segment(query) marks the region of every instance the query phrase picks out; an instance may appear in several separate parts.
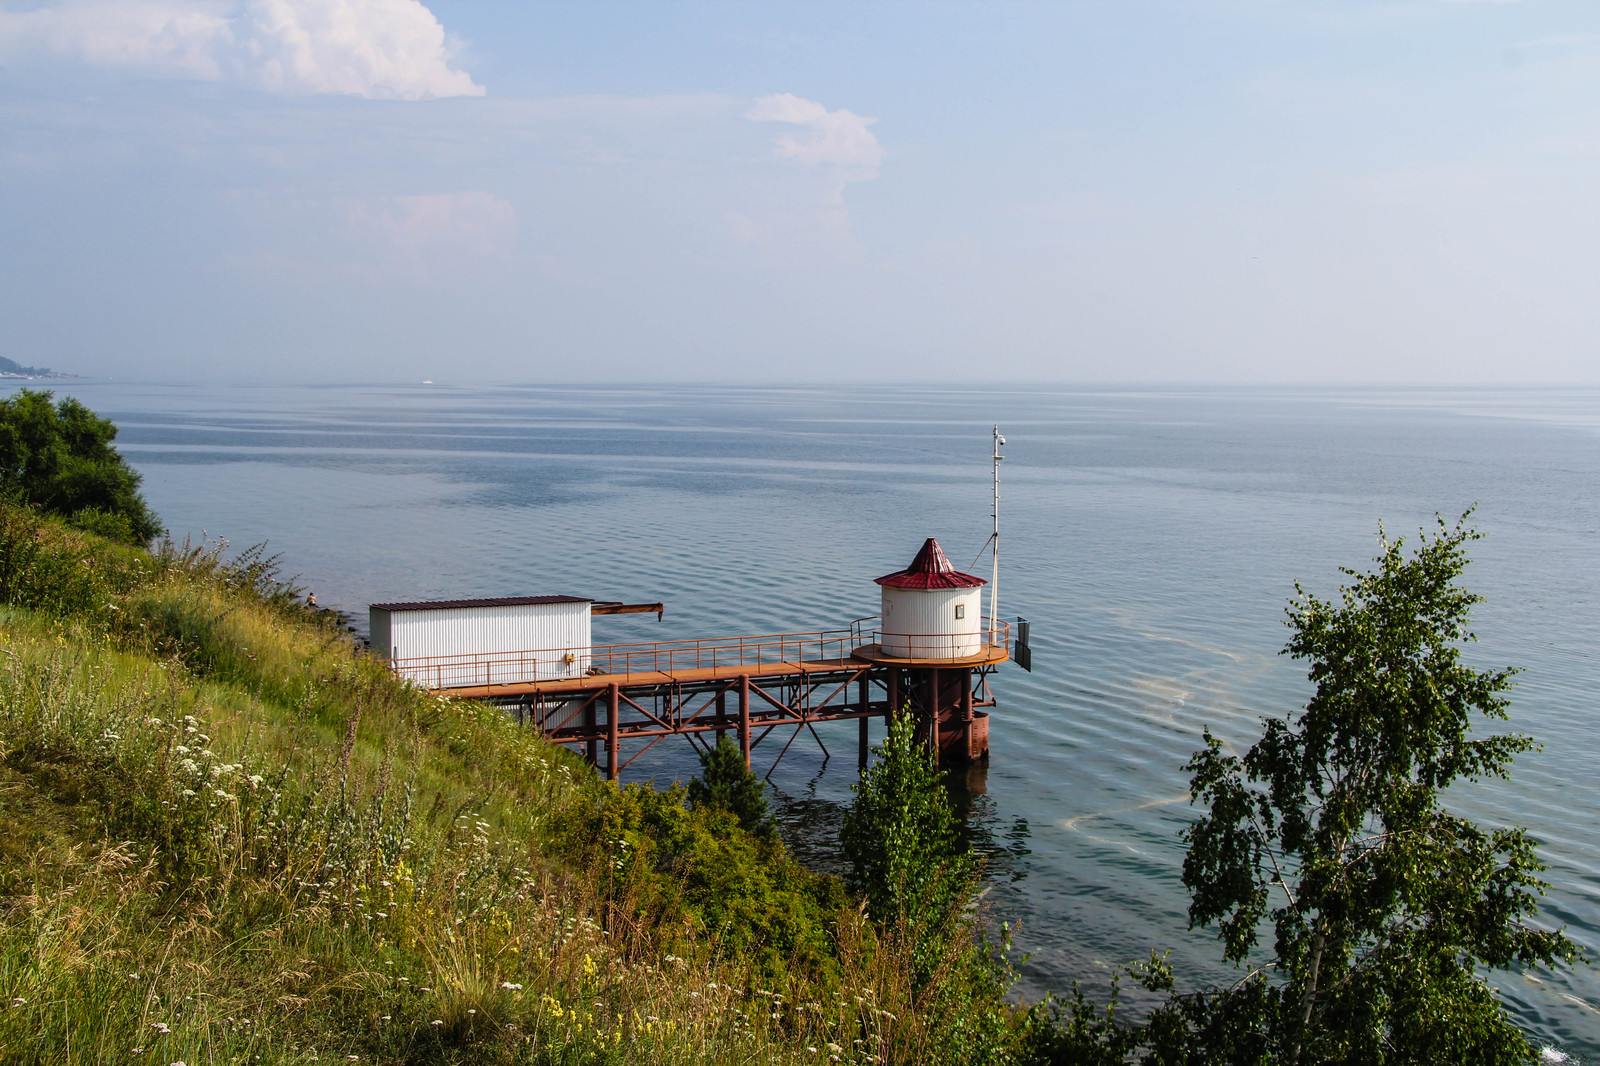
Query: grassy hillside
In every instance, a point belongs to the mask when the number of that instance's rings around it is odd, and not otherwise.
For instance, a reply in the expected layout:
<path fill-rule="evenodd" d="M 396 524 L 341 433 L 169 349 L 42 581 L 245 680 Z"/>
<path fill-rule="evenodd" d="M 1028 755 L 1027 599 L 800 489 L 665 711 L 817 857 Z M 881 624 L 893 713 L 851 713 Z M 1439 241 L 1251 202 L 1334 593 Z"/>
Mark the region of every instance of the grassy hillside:
<path fill-rule="evenodd" d="M 7 507 L 0 517 L 0 1061 L 202 1063 L 245 1062 L 897 1062 L 992 1058 L 1017 1036 L 989 967 L 973 966 L 971 942 L 955 937 L 937 983 L 912 995 L 905 937 L 875 930 L 836 880 L 806 872 L 777 844 L 748 836 L 726 812 L 684 809 L 681 793 L 608 786 L 580 761 L 481 704 L 434 699 L 401 685 L 273 578 L 271 565 L 252 553 L 227 563 L 223 547 L 143 552 Z"/>

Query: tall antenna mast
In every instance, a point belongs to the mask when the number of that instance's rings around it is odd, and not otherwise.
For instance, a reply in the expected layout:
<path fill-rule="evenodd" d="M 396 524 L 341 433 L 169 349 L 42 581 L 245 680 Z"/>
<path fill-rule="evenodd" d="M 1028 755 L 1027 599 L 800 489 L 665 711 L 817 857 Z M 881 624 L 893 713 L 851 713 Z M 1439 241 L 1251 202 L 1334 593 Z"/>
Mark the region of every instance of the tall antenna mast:
<path fill-rule="evenodd" d="M 991 611 L 989 644 L 995 643 L 998 626 L 998 592 L 999 510 L 1000 499 L 999 478 L 1000 464 L 1004 457 L 1001 453 L 1001 447 L 1006 443 L 996 424 L 993 431 L 993 529 L 991 538 L 993 567 L 990 598 Z"/>

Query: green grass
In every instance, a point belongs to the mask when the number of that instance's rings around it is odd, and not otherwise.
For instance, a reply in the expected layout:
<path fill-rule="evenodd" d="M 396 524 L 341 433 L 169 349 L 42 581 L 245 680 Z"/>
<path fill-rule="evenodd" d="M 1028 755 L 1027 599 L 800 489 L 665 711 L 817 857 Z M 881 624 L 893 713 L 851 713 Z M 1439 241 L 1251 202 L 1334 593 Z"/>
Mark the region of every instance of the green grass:
<path fill-rule="evenodd" d="M 0 995 L 0 1062 L 361 1062 L 472 1063 L 905 1062 L 1004 1058 L 1018 1032 L 970 934 L 955 938 L 941 981 L 912 995 L 906 931 L 876 929 L 836 880 L 803 870 L 779 844 L 747 835 L 728 812 L 685 809 L 680 790 L 613 789 L 571 753 L 542 741 L 490 706 L 432 698 L 400 683 L 274 579 L 271 561 L 254 552 L 228 562 L 220 546 L 132 550 L 17 509 L 0 509 Z"/>

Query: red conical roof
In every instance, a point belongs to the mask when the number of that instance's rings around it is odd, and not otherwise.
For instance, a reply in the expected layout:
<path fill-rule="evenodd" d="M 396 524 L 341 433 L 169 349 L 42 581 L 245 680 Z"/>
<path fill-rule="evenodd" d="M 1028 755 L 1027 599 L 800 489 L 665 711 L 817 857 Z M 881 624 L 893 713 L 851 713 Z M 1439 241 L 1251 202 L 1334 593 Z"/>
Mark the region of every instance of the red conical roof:
<path fill-rule="evenodd" d="M 924 544 L 911 564 L 906 569 L 876 579 L 876 583 L 887 587 L 914 589 L 942 589 L 979 587 L 987 583 L 984 579 L 956 571 L 935 539 L 930 537 Z"/>

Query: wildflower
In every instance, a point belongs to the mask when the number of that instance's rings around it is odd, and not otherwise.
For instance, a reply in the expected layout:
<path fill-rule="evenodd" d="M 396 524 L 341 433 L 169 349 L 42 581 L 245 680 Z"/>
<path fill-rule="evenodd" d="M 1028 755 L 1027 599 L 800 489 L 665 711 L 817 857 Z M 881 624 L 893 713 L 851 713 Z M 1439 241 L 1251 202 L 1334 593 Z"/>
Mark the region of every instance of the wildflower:
<path fill-rule="evenodd" d="M 514 991 L 522 991 L 523 985 L 519 983 L 514 983 L 507 981 L 503 981 L 500 986 L 503 990 Z"/>
<path fill-rule="evenodd" d="M 178 745 L 174 747 L 174 753 L 181 756 L 190 754 L 191 749 L 183 745 Z"/>
<path fill-rule="evenodd" d="M 383 1015 L 380 1020 L 387 1021 L 391 1021 L 391 1015 Z"/>
<path fill-rule="evenodd" d="M 184 797 L 192 797 L 196 795 L 195 791 L 192 789 L 185 789 L 180 793 Z"/>
<path fill-rule="evenodd" d="M 252 788 L 260 787 L 264 780 L 263 776 L 259 774 L 252 774 L 247 778 Z"/>
<path fill-rule="evenodd" d="M 441 1026 L 443 1023 L 441 1019 L 435 1019 L 430 1022 L 430 1026 Z"/>
<path fill-rule="evenodd" d="M 144 1050 L 142 1046 L 138 1046 L 131 1049 L 131 1054 L 136 1055 L 142 1054 L 143 1050 Z"/>
<path fill-rule="evenodd" d="M 235 798 L 232 794 L 220 789 L 216 789 L 212 792 L 217 798 L 227 802 Z"/>

